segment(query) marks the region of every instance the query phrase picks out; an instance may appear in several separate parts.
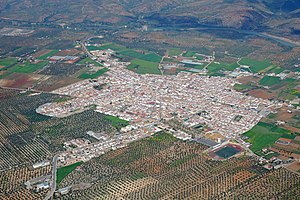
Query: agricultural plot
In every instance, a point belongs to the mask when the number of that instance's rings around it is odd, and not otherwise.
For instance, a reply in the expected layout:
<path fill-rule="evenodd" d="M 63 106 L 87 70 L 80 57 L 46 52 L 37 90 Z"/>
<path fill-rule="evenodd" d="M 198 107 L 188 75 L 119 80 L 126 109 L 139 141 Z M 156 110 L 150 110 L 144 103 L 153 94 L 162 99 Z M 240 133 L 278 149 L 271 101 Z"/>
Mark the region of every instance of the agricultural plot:
<path fill-rule="evenodd" d="M 58 50 L 51 50 L 51 51 L 45 54 L 44 54 L 37 58 L 39 60 L 45 60 L 50 57 L 55 55 L 55 54 L 59 52 Z"/>
<path fill-rule="evenodd" d="M 150 53 L 150 54 L 145 55 L 140 59 L 151 62 L 160 63 L 162 59 L 162 57 L 154 53 Z"/>
<path fill-rule="evenodd" d="M 104 69 L 101 69 L 94 73 L 86 72 L 80 75 L 78 78 L 85 79 L 94 79 L 102 75 L 108 71 L 110 70 L 106 68 L 102 68 Z"/>
<path fill-rule="evenodd" d="M 13 57 L 9 57 L 9 58 L 0 59 L 0 70 L 3 70 L 3 68 L 7 68 L 17 63 L 17 59 Z"/>
<path fill-rule="evenodd" d="M 181 55 L 184 57 L 193 57 L 196 53 L 191 51 L 187 51 Z"/>
<path fill-rule="evenodd" d="M 66 77 L 74 75 L 75 73 L 84 68 L 84 66 L 82 65 L 72 64 L 60 63 L 56 63 L 54 64 L 50 64 L 45 68 L 41 71 L 40 70 L 39 74 L 48 75 L 54 75 L 62 77 Z"/>
<path fill-rule="evenodd" d="M 77 162 L 79 163 L 75 163 L 71 165 L 63 167 L 57 169 L 57 177 L 56 181 L 58 185 L 68 174 L 69 174 L 79 166 L 83 163 L 81 162 Z"/>
<path fill-rule="evenodd" d="M 92 64 L 96 66 L 103 66 L 103 65 L 88 57 L 84 59 L 83 59 L 78 63 L 81 64 Z"/>
<path fill-rule="evenodd" d="M 117 117 L 108 115 L 104 117 L 105 119 L 109 121 L 112 126 L 118 129 L 119 129 L 128 125 L 129 125 L 129 122 L 125 120 L 123 120 Z"/>
<path fill-rule="evenodd" d="M 170 55 L 171 57 L 180 55 L 182 52 L 182 50 L 174 48 L 170 49 L 169 49 L 167 53 L 168 53 L 169 57 Z"/>
<path fill-rule="evenodd" d="M 232 71 L 239 67 L 236 63 L 231 64 L 225 63 L 211 63 L 207 68 L 209 73 L 216 73 L 221 71 L 219 70 L 228 71 Z"/>
<path fill-rule="evenodd" d="M 77 138 L 86 138 L 93 142 L 97 140 L 86 134 L 89 131 L 100 132 L 104 132 L 108 134 L 114 134 L 116 128 L 110 124 L 116 123 L 118 126 L 122 126 L 121 122 L 113 122 L 106 119 L 104 115 L 90 110 L 61 119 L 47 117 L 36 113 L 36 109 L 41 105 L 52 101 L 56 101 L 60 98 L 58 95 L 46 94 L 34 95 L 14 93 L 9 94 L 4 90 L 0 93 L 2 97 L 0 104 L 0 170 L 6 170 L 11 167 L 15 167 L 21 165 L 31 164 L 48 158 L 56 152 L 62 150 L 62 144 L 67 141 Z"/>
<path fill-rule="evenodd" d="M 249 138 L 248 141 L 252 144 L 250 148 L 253 152 L 261 151 L 263 148 L 267 148 L 272 146 L 279 138 L 288 138 L 293 139 L 296 137 L 293 135 L 291 135 L 291 132 L 285 129 L 278 127 L 278 126 L 262 122 L 259 122 L 255 127 L 246 133 L 244 134 Z"/>
<path fill-rule="evenodd" d="M 263 61 L 259 61 L 247 58 L 242 58 L 240 62 L 239 60 L 239 64 L 247 66 L 251 67 L 250 68 L 253 73 L 257 73 L 264 70 L 265 69 L 273 65 L 272 64 L 271 62 L 267 60 Z"/>
<path fill-rule="evenodd" d="M 242 91 L 247 90 L 253 88 L 251 86 L 242 84 L 235 84 L 234 87 L 234 89 L 238 91 Z"/>
<path fill-rule="evenodd" d="M 128 69 L 134 71 L 139 74 L 161 74 L 160 70 L 158 68 L 158 63 L 151 62 L 143 60 L 135 59 L 136 60 L 132 60 L 130 66 L 129 64 Z"/>
<path fill-rule="evenodd" d="M 18 73 L 32 73 L 38 70 L 43 68 L 44 67 L 48 64 L 48 61 L 43 61 L 41 62 L 36 63 L 32 63 L 26 62 L 27 63 L 17 65 L 11 68 L 10 71 Z"/>
<path fill-rule="evenodd" d="M 300 177 L 296 174 L 284 169 L 277 171 L 268 171 L 259 166 L 255 165 L 256 161 L 248 157 L 232 158 L 224 162 L 209 159 L 203 152 L 208 147 L 192 142 L 185 142 L 178 140 L 171 135 L 166 133 L 159 133 L 151 137 L 130 144 L 124 148 L 109 152 L 99 157 L 84 163 L 80 167 L 80 171 L 75 170 L 65 177 L 61 183 L 60 188 L 82 183 L 87 183 L 91 186 L 81 191 L 74 191 L 64 196 L 63 199 L 91 199 L 96 196 L 100 199 L 225 199 L 229 196 L 233 198 L 237 196 L 243 199 L 250 199 L 257 187 L 258 193 L 255 192 L 256 197 L 271 199 L 279 195 L 283 197 L 289 196 L 290 192 L 294 195 L 299 195 L 298 185 L 300 181 Z M 276 177 L 274 180 L 270 177 Z M 269 192 L 276 191 L 276 193 Z"/>
<path fill-rule="evenodd" d="M 280 84 L 282 82 L 280 78 L 278 77 L 268 76 L 263 77 L 260 81 L 259 84 L 265 86 L 272 86 L 278 84 Z"/>

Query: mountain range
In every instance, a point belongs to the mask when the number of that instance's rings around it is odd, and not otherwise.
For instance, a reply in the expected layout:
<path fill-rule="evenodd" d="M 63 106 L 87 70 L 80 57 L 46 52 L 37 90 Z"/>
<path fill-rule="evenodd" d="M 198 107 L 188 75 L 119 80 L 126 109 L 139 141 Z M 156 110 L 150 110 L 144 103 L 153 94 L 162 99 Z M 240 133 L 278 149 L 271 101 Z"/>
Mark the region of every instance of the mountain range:
<path fill-rule="evenodd" d="M 187 27 L 195 27 L 205 25 L 227 27 L 246 30 L 255 30 L 292 36 L 300 35 L 300 0 L 213 0 L 150 0 L 70 0 L 4 0 L 0 5 L 0 19 L 11 20 L 18 20 L 32 22 L 43 22 L 59 24 L 66 24 L 90 22 L 93 23 L 102 23 L 114 25 L 121 25 L 140 22 L 144 24 L 149 23 L 156 26 Z"/>

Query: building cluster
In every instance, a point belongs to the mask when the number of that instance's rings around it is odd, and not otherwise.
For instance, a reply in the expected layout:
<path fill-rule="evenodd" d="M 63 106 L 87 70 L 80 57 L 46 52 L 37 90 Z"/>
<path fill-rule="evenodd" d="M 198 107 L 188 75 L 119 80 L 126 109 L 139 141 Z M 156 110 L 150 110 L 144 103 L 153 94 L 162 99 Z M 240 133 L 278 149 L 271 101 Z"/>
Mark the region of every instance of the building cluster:
<path fill-rule="evenodd" d="M 96 143 L 88 144 L 78 147 L 68 151 L 66 151 L 60 154 L 58 158 L 58 165 L 61 166 L 67 166 L 81 161 L 85 162 L 93 158 L 98 157 L 103 154 L 107 152 L 107 151 L 114 150 L 124 147 L 128 144 L 132 142 L 149 136 L 153 134 L 155 132 L 154 131 L 146 133 L 142 130 L 137 130 L 133 131 L 129 132 L 131 133 L 127 133 L 116 135 L 110 138 L 106 138 L 106 140 L 102 140 Z"/>
<path fill-rule="evenodd" d="M 169 119 L 176 118 L 180 120 L 187 126 L 194 126 L 200 124 L 204 124 L 228 137 L 234 137 L 251 129 L 273 107 L 278 106 L 267 100 L 256 98 L 242 94 L 233 90 L 233 85 L 236 83 L 234 79 L 221 77 L 209 77 L 183 72 L 175 76 L 145 75 L 140 75 L 126 69 L 123 64 L 112 60 L 110 63 L 108 58 L 105 58 L 105 62 L 111 66 L 110 71 L 106 73 L 106 76 L 100 76 L 97 81 L 93 81 L 85 80 L 54 91 L 54 93 L 74 97 L 70 100 L 62 103 L 50 103 L 40 106 L 37 110 L 38 113 L 50 116 L 63 117 L 87 108 L 92 105 L 96 105 L 96 111 L 106 114 L 115 116 L 132 122 L 133 125 L 138 124 L 145 124 L 159 121 L 162 119 Z M 106 85 L 99 91 L 94 88 L 98 85 Z M 238 115 L 240 120 L 235 120 Z M 99 54 L 103 55 L 102 50 Z M 106 54 L 110 55 L 111 51 Z"/>

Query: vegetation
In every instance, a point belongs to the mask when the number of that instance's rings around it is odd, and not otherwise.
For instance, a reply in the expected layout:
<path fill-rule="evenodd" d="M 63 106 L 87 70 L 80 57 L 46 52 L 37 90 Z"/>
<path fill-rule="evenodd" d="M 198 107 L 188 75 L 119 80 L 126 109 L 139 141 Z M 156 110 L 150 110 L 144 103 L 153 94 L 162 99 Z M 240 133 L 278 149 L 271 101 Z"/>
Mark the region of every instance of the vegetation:
<path fill-rule="evenodd" d="M 208 69 L 207 67 L 209 73 L 213 73 L 218 72 L 221 70 L 228 71 L 232 71 L 237 68 L 240 67 L 235 63 L 230 64 L 226 63 L 211 63 L 208 67 Z"/>
<path fill-rule="evenodd" d="M 7 57 L 9 58 L 0 59 L 0 66 L 8 67 L 12 65 L 17 63 L 17 59 L 13 57 Z M 1 67 L 0 69 L 1 71 Z"/>
<path fill-rule="evenodd" d="M 88 57 L 84 59 L 83 59 L 78 63 L 81 64 L 92 64 L 96 66 L 103 66 L 103 65 Z"/>
<path fill-rule="evenodd" d="M 239 84 L 235 84 L 234 87 L 235 90 L 240 91 L 246 90 L 252 88 L 251 86 L 247 85 Z"/>
<path fill-rule="evenodd" d="M 267 60 L 261 61 L 255 60 L 248 58 L 242 58 L 240 62 L 238 62 L 242 65 L 244 65 L 249 66 L 252 72 L 257 73 L 272 65 L 272 63 L 271 62 Z"/>
<path fill-rule="evenodd" d="M 114 127 L 118 129 L 122 129 L 121 128 L 126 126 L 129 125 L 129 121 L 124 120 L 114 116 L 107 115 L 106 114 L 105 119 L 109 121 L 110 124 Z"/>
<path fill-rule="evenodd" d="M 192 57 L 197 53 L 190 51 L 186 51 L 185 54 L 184 52 L 182 56 L 187 57 Z"/>
<path fill-rule="evenodd" d="M 275 85 L 280 83 L 282 82 L 280 78 L 278 77 L 268 76 L 266 76 L 262 78 L 259 83 L 260 85 L 269 86 Z"/>
<path fill-rule="evenodd" d="M 56 180 L 57 184 L 60 184 L 63 179 L 74 170 L 84 162 L 78 162 L 76 163 L 75 163 L 71 165 L 60 168 L 57 169 L 57 178 Z"/>
<path fill-rule="evenodd" d="M 182 50 L 175 48 L 170 49 L 168 51 L 168 55 L 172 57 L 173 56 L 177 56 L 181 54 L 182 52 Z"/>
<path fill-rule="evenodd" d="M 134 71 L 139 74 L 161 74 L 160 70 L 158 68 L 158 63 L 151 62 L 143 60 L 135 59 L 136 60 L 132 60 L 130 66 L 129 64 L 128 69 Z"/>
<path fill-rule="evenodd" d="M 256 152 L 262 150 L 263 148 L 267 148 L 271 146 L 281 137 L 286 138 L 294 139 L 296 137 L 293 135 L 291 135 L 291 132 L 285 129 L 279 127 L 275 125 L 266 123 L 264 122 L 259 122 L 258 124 L 245 134 L 245 136 L 249 137 L 248 143 L 249 142 L 253 145 L 249 148 L 254 152 Z"/>
<path fill-rule="evenodd" d="M 43 62 L 33 63 L 27 62 L 23 64 L 18 65 L 11 68 L 10 71 L 18 73 L 32 73 L 38 70 L 43 68 L 44 67 L 48 64 L 48 61 L 41 61 Z"/>
<path fill-rule="evenodd" d="M 81 74 L 78 78 L 85 79 L 92 79 L 96 78 L 100 76 L 110 70 L 106 68 L 102 68 L 104 69 L 99 70 L 96 72 L 91 74 L 89 73 L 85 73 Z"/>
<path fill-rule="evenodd" d="M 59 52 L 58 50 L 52 50 L 52 51 L 43 55 L 38 58 L 39 60 L 43 60 L 47 59 L 47 58 L 52 56 Z"/>

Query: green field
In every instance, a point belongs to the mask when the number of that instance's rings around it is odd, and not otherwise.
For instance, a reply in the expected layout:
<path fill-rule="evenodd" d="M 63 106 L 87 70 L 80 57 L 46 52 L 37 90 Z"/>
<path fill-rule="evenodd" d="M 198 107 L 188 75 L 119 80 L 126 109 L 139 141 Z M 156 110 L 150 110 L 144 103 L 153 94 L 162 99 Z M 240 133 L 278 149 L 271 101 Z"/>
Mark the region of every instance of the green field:
<path fill-rule="evenodd" d="M 259 82 L 260 85 L 266 86 L 270 86 L 278 84 L 282 82 L 280 78 L 278 77 L 268 76 L 266 76 L 262 78 Z"/>
<path fill-rule="evenodd" d="M 162 132 L 160 132 L 153 135 L 153 136 L 148 138 L 147 140 L 153 142 L 162 142 L 171 143 L 177 141 L 177 138 L 172 135 L 173 134 Z"/>
<path fill-rule="evenodd" d="M 132 60 L 130 66 L 129 64 L 128 69 L 134 71 L 139 74 L 161 74 L 160 70 L 158 68 L 158 63 L 151 62 L 143 60 L 135 59 L 136 60 Z"/>
<path fill-rule="evenodd" d="M 251 143 L 253 145 L 249 148 L 254 152 L 256 152 L 262 150 L 263 148 L 267 148 L 271 146 L 281 137 L 286 138 L 294 139 L 296 137 L 292 135 L 291 136 L 291 132 L 285 129 L 279 127 L 275 125 L 262 122 L 259 122 L 258 124 L 249 131 L 244 134 L 246 136 L 250 138 L 247 141 Z"/>
<path fill-rule="evenodd" d="M 7 57 L 9 58 L 0 59 L 0 66 L 8 67 L 16 63 L 17 63 L 17 58 L 11 57 Z"/>
<path fill-rule="evenodd" d="M 241 91 L 252 88 L 251 86 L 247 85 L 239 84 L 235 84 L 234 87 L 235 90 L 240 91 Z"/>
<path fill-rule="evenodd" d="M 79 64 L 94 64 L 96 66 L 103 66 L 103 65 L 88 57 L 84 59 L 79 62 Z"/>
<path fill-rule="evenodd" d="M 181 56 L 186 57 L 192 57 L 197 53 L 190 51 L 188 51 L 182 54 L 184 55 Z"/>
<path fill-rule="evenodd" d="M 266 68 L 271 66 L 272 64 L 271 62 L 267 60 L 261 61 L 251 59 L 247 58 L 242 58 L 240 62 L 238 63 L 242 65 L 250 66 L 250 68 L 253 73 L 257 73 L 265 69 Z"/>
<path fill-rule="evenodd" d="M 57 169 L 57 176 L 56 183 L 59 184 L 60 184 L 63 179 L 74 170 L 77 169 L 75 168 L 79 166 L 84 162 L 78 162 L 76 163 L 75 163 L 71 165 L 60 168 Z"/>
<path fill-rule="evenodd" d="M 219 70 L 232 71 L 239 67 L 236 63 L 229 64 L 227 63 L 223 63 L 217 64 L 219 63 L 211 63 L 207 68 L 209 73 L 215 73 L 221 71 Z"/>
<path fill-rule="evenodd" d="M 85 73 L 81 74 L 78 78 L 85 79 L 92 79 L 96 78 L 105 73 L 110 70 L 106 68 L 102 68 L 104 69 L 99 70 L 96 72 L 91 74 L 87 73 Z"/>
<path fill-rule="evenodd" d="M 128 125 L 129 125 L 129 122 L 127 121 L 114 116 L 108 115 L 106 115 L 105 118 L 107 120 L 111 123 L 112 126 L 118 129 L 119 129 Z"/>
<path fill-rule="evenodd" d="M 176 48 L 173 48 L 168 50 L 168 55 L 172 57 L 173 56 L 177 56 L 181 54 L 183 52 L 181 50 Z"/>
<path fill-rule="evenodd" d="M 146 61 L 160 63 L 162 59 L 162 57 L 154 53 L 149 53 L 151 54 L 144 55 L 141 59 Z"/>
<path fill-rule="evenodd" d="M 44 67 L 48 64 L 48 61 L 41 61 L 43 62 L 36 63 L 36 64 L 28 62 L 27 62 L 23 64 L 17 65 L 11 68 L 10 70 L 11 72 L 22 73 L 32 73 L 38 70 L 43 68 Z"/>
<path fill-rule="evenodd" d="M 47 58 L 52 56 L 59 52 L 58 50 L 52 50 L 52 51 L 39 57 L 38 59 L 40 60 L 44 60 L 47 59 Z"/>

